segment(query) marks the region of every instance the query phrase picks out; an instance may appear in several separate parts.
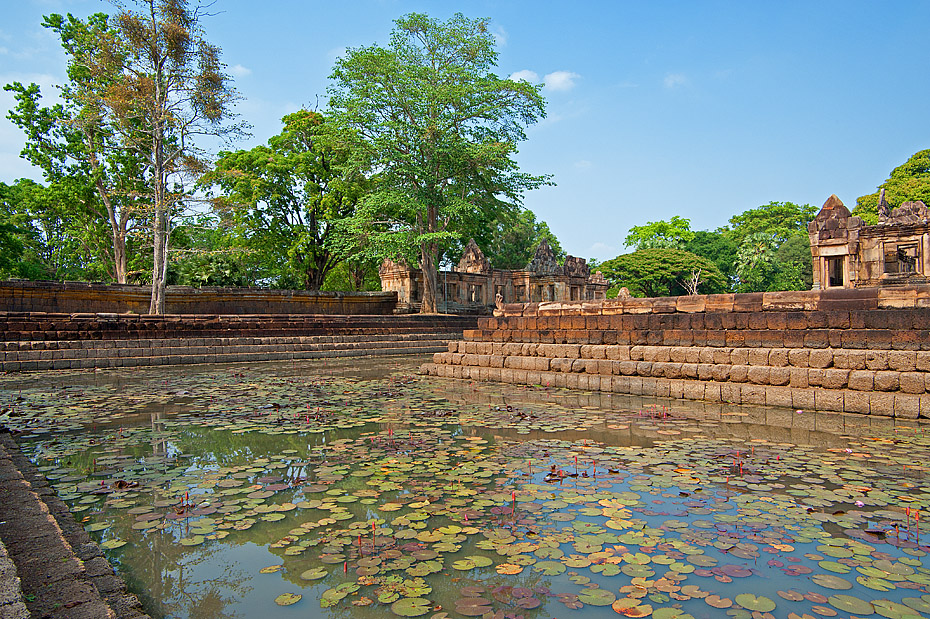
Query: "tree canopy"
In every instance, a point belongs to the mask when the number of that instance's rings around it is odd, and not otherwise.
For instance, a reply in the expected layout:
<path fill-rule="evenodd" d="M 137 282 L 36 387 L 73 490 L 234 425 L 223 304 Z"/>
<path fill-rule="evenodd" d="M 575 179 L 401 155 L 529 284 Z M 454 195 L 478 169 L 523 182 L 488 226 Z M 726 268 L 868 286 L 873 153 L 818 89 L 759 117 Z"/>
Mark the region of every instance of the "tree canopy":
<path fill-rule="evenodd" d="M 330 92 L 330 112 L 354 142 L 352 150 L 356 166 L 377 178 L 375 187 L 360 204 L 356 217 L 355 233 L 365 230 L 371 251 L 385 255 L 415 257 L 424 274 L 423 312 L 436 312 L 437 264 L 441 249 L 462 236 L 456 233 L 477 215 L 489 219 L 518 209 L 525 191 L 541 186 L 549 179 L 520 172 L 514 158 L 517 143 L 525 139 L 524 128 L 545 116 L 544 100 L 537 85 L 500 78 L 493 72 L 498 57 L 487 19 L 469 19 L 458 13 L 445 22 L 420 14 L 409 14 L 397 20 L 387 47 L 373 46 L 351 49 L 335 63 Z"/>
<path fill-rule="evenodd" d="M 668 248 L 681 249 L 694 238 L 695 233 L 690 230 L 690 220 L 676 216 L 667 221 L 650 222 L 642 226 L 633 226 L 624 241 L 624 245 L 635 250 L 651 248 Z"/>
<path fill-rule="evenodd" d="M 612 292 L 624 286 L 635 296 L 655 297 L 660 296 L 675 296 L 688 294 L 687 283 L 694 275 L 699 274 L 704 283 L 698 287 L 701 294 L 727 292 L 728 282 L 711 261 L 684 250 L 669 248 L 648 248 L 625 254 L 598 264 L 598 268 L 610 282 Z"/>
<path fill-rule="evenodd" d="M 858 198 L 852 214 L 861 217 L 866 224 L 873 225 L 878 223 L 878 217 L 877 208 L 880 190 L 884 189 L 886 200 L 892 208 L 899 206 L 908 201 L 922 201 L 930 206 L 930 149 L 919 151 L 910 157 L 906 162 L 892 170 L 888 178 L 878 186 L 878 191 Z"/>
<path fill-rule="evenodd" d="M 222 191 L 213 204 L 231 227 L 239 241 L 266 269 L 265 279 L 290 287 L 319 291 L 330 272 L 340 260 L 347 258 L 334 240 L 338 221 L 354 215 L 356 206 L 370 184 L 365 177 L 346 163 L 350 153 L 327 133 L 328 128 L 321 114 L 305 109 L 283 117 L 284 129 L 280 134 L 269 139 L 268 144 L 247 150 L 221 153 L 214 169 L 202 179 L 202 184 L 217 187 Z"/>

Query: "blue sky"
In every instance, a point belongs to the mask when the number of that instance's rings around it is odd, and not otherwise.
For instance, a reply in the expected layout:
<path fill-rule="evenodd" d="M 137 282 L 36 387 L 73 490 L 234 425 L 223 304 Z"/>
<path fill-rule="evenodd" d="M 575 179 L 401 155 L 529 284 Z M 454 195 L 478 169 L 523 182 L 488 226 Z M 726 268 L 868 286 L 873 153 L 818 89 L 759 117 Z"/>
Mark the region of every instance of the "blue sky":
<path fill-rule="evenodd" d="M 548 118 L 528 130 L 528 141 L 520 145 L 519 162 L 527 172 L 553 174 L 557 185 L 528 193 L 524 204 L 547 222 L 570 254 L 604 260 L 625 252 L 622 241 L 630 227 L 678 214 L 691 220 L 693 229 L 715 229 L 735 214 L 774 200 L 820 205 L 834 192 L 850 207 L 916 151 L 930 147 L 930 36 L 930 2 L 649 2 L 449 1 L 351 0 L 346 2 L 218 0 L 205 26 L 208 39 L 219 45 L 243 99 L 238 112 L 253 125 L 253 137 L 237 147 L 261 144 L 280 130 L 280 117 L 303 106 L 322 107 L 333 60 L 348 47 L 387 42 L 393 19 L 412 11 L 443 18 L 458 10 L 471 17 L 489 17 L 499 44 L 499 75 L 525 75 L 545 83 Z M 39 27 L 43 14 L 113 12 L 110 4 L 93 0 L 23 0 L 5 3 L 0 30 L 0 83 L 37 81 L 49 95 L 64 77 L 65 61 L 53 34 Z M 3 91 L 0 104 L 0 182 L 41 175 L 18 157 L 23 135 L 5 117 L 13 99 Z"/>

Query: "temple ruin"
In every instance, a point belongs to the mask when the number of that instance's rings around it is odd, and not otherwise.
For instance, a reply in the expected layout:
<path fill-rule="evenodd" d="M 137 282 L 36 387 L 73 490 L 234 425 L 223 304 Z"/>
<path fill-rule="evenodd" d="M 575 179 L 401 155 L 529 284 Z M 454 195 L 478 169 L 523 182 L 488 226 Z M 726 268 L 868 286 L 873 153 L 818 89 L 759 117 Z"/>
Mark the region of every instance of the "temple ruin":
<path fill-rule="evenodd" d="M 891 210 L 881 190 L 878 207 L 879 223 L 875 225 L 865 225 L 861 218 L 853 215 L 836 195 L 831 195 L 815 218 L 808 226 L 813 262 L 813 289 L 883 287 L 925 284 L 930 283 L 930 214 L 924 202 L 907 202 Z"/>
<path fill-rule="evenodd" d="M 584 259 L 567 255 L 564 264 L 559 264 L 553 251 L 545 239 L 540 243 L 533 258 L 524 270 L 512 270 L 494 269 L 472 238 L 467 245 L 458 265 L 450 271 L 439 271 L 437 305 L 441 312 L 463 314 L 488 314 L 495 308 L 497 294 L 504 303 L 597 300 L 605 299 L 609 284 L 600 272 L 592 274 Z M 422 272 L 403 263 L 385 259 L 379 270 L 383 291 L 397 291 L 399 308 L 415 311 L 419 307 L 423 288 Z"/>

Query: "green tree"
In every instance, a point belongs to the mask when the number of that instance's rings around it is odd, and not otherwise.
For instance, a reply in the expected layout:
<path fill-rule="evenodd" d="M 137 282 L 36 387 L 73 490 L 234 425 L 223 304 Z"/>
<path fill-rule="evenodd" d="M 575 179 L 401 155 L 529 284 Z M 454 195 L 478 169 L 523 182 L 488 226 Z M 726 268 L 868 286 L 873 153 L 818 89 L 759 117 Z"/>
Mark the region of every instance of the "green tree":
<path fill-rule="evenodd" d="M 888 179 L 878 186 L 878 191 L 858 198 L 852 214 L 861 217 L 866 224 L 873 225 L 878 223 L 877 207 L 880 189 L 885 189 L 887 201 L 892 208 L 899 206 L 908 201 L 922 201 L 930 206 L 930 149 L 918 151 L 903 164 L 893 169 Z"/>
<path fill-rule="evenodd" d="M 728 234 L 739 246 L 749 237 L 758 233 L 763 233 L 769 235 L 779 245 L 793 235 L 802 234 L 807 234 L 807 225 L 816 215 L 818 209 L 808 204 L 800 205 L 790 202 L 774 202 L 747 210 L 738 215 L 734 215 L 729 221 L 729 230 Z"/>
<path fill-rule="evenodd" d="M 693 238 L 684 245 L 683 249 L 709 260 L 716 266 L 732 287 L 736 280 L 735 266 L 738 250 L 737 243 L 724 232 L 719 231 L 695 231 Z"/>
<path fill-rule="evenodd" d="M 682 218 L 677 215 L 666 221 L 649 222 L 645 225 L 632 227 L 624 241 L 625 246 L 634 248 L 636 250 L 651 248 L 664 248 L 683 249 L 694 237 L 695 233 L 690 230 L 690 220 Z"/>
<path fill-rule="evenodd" d="M 514 158 L 517 143 L 525 139 L 524 128 L 544 116 L 544 101 L 537 86 L 501 78 L 493 73 L 497 58 L 487 19 L 469 19 L 458 13 L 445 23 L 417 13 L 398 18 L 388 47 L 371 46 L 351 49 L 335 65 L 329 103 L 336 119 L 356 141 L 352 151 L 362 169 L 379 176 L 377 188 L 367 196 L 358 210 L 356 231 L 367 231 L 367 251 L 387 256 L 416 256 L 424 275 L 423 312 L 436 312 L 438 258 L 443 248 L 463 235 L 458 234 L 479 211 L 487 220 L 518 208 L 524 192 L 546 183 L 548 178 L 520 173 Z"/>
<path fill-rule="evenodd" d="M 27 134 L 23 157 L 42 170 L 51 190 L 64 198 L 44 216 L 48 218 L 61 217 L 68 219 L 68 232 L 81 247 L 92 251 L 94 268 L 87 273 L 69 275 L 78 278 L 111 279 L 123 284 L 128 281 L 131 236 L 139 224 L 142 190 L 143 160 L 122 148 L 115 132 L 104 116 L 96 99 L 105 88 L 113 86 L 113 76 L 101 71 L 92 72 L 86 60 L 103 41 L 112 40 L 116 35 L 106 15 L 97 13 L 84 20 L 55 14 L 44 17 L 43 26 L 56 32 L 66 55 L 68 81 L 59 87 L 62 103 L 44 108 L 39 87 L 15 82 L 3 88 L 15 94 L 16 106 L 7 116 Z"/>
<path fill-rule="evenodd" d="M 146 201 L 151 204 L 151 225 L 153 249 L 151 314 L 164 314 L 167 277 L 170 216 L 179 212 L 188 198 L 193 181 L 205 171 L 205 153 L 195 142 L 206 135 L 224 139 L 238 137 L 245 128 L 240 124 L 230 123 L 232 103 L 238 98 L 220 61 L 220 49 L 205 39 L 200 18 L 203 14 L 199 6 L 193 8 L 184 0 L 137 0 L 138 10 L 121 9 L 110 22 L 112 30 L 104 33 L 91 48 L 79 50 L 76 59 L 82 68 L 80 98 L 82 105 L 99 115 L 101 125 L 111 130 L 123 153 L 141 161 Z"/>
<path fill-rule="evenodd" d="M 566 255 L 555 235 L 544 221 L 538 221 L 533 212 L 528 209 L 522 209 L 514 214 L 507 214 L 489 221 L 481 222 L 479 228 L 469 234 L 482 249 L 494 268 L 516 270 L 525 268 L 533 257 L 538 246 L 545 238 L 561 263 Z M 457 254 L 461 252 L 467 240 L 457 248 Z"/>
<path fill-rule="evenodd" d="M 268 267 L 267 278 L 308 290 L 320 290 L 329 272 L 345 257 L 335 240 L 336 222 L 354 214 L 358 202 L 369 184 L 363 175 L 345 165 L 349 153 L 327 134 L 328 128 L 322 115 L 306 109 L 283 117 L 284 131 L 269 140 L 267 146 L 258 146 L 252 149 L 221 153 L 214 169 L 203 178 L 202 183 L 218 186 L 224 192 L 213 204 L 233 224 L 245 247 L 260 256 L 260 261 Z"/>
<path fill-rule="evenodd" d="M 808 237 L 796 234 L 779 244 L 776 238 L 764 232 L 757 232 L 746 238 L 740 246 L 736 262 L 736 271 L 738 278 L 737 292 L 777 291 L 782 290 L 809 290 L 812 285 L 812 259 Z"/>
<path fill-rule="evenodd" d="M 612 294 L 621 287 L 626 287 L 635 296 L 655 297 L 662 296 L 675 296 L 690 294 L 685 285 L 693 275 L 699 273 L 703 283 L 699 287 L 699 292 L 706 294 L 724 292 L 728 289 L 728 282 L 711 261 L 686 251 L 672 248 L 648 248 L 613 258 L 597 265 L 597 269 L 601 271 L 611 284 Z"/>

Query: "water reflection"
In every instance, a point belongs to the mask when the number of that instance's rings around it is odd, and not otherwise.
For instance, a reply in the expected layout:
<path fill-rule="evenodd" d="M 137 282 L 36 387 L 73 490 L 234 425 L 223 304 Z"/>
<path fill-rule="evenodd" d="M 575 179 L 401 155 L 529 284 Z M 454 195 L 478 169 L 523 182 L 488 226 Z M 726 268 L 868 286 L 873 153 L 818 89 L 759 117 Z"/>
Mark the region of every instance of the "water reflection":
<path fill-rule="evenodd" d="M 921 424 L 890 419 L 691 402 L 416 377 L 416 359 L 145 369 L 3 377 L 3 417 L 78 517 L 84 519 L 153 615 L 166 617 L 369 616 L 429 614 L 550 616 L 575 608 L 587 616 L 656 612 L 654 616 L 766 615 L 770 603 L 777 616 L 834 609 L 866 615 L 880 610 L 906 616 L 930 610 L 930 575 L 917 514 L 930 506 L 925 464 L 930 448 Z"/>

